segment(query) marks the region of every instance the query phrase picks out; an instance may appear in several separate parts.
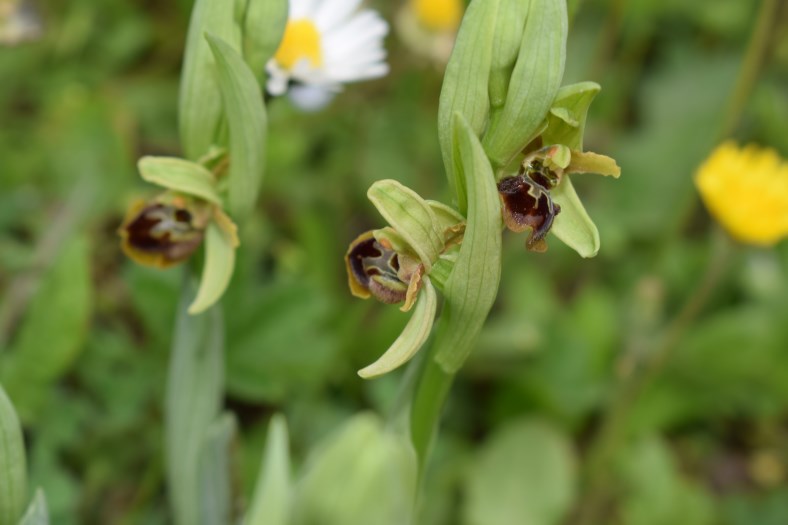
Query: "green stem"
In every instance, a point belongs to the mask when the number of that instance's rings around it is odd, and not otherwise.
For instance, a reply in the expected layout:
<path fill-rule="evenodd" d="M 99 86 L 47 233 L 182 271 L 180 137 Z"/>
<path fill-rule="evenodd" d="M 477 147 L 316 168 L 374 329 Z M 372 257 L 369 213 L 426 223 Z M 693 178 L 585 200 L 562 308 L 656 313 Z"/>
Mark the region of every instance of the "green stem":
<path fill-rule="evenodd" d="M 724 119 L 720 128 L 719 138 L 724 139 L 733 133 L 740 120 L 758 76 L 760 70 L 768 51 L 772 33 L 779 20 L 778 12 L 781 1 L 776 0 L 763 0 L 759 11 L 742 65 L 734 88 L 728 103 Z"/>
<path fill-rule="evenodd" d="M 438 349 L 434 342 L 430 347 L 415 387 L 410 414 L 412 443 L 417 454 L 420 476 L 422 480 L 425 465 L 436 434 L 443 406 L 450 390 L 454 375 L 445 372 L 434 359 Z"/>
<path fill-rule="evenodd" d="M 702 279 L 668 327 L 657 345 L 640 366 L 622 380 L 613 402 L 604 415 L 595 439 L 592 443 L 587 456 L 585 482 L 587 492 L 578 507 L 576 525 L 589 525 L 601 522 L 612 497 L 612 473 L 611 464 L 617 450 L 625 444 L 627 437 L 627 421 L 635 408 L 640 394 L 660 373 L 686 331 L 701 312 L 723 275 L 732 251 L 732 244 L 726 234 L 715 228 L 712 240 L 712 247 Z"/>

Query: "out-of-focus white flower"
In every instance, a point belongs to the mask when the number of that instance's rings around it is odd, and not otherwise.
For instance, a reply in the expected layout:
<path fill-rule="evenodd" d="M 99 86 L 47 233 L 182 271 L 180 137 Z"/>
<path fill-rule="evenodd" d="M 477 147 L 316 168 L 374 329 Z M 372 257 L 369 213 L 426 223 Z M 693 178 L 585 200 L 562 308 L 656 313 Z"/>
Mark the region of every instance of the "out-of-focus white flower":
<path fill-rule="evenodd" d="M 459 25 L 463 15 L 464 7 L 462 0 L 408 0 L 405 6 L 399 11 L 396 21 L 397 32 L 403 42 L 415 53 L 442 65 L 447 63 L 453 47 Z"/>
<path fill-rule="evenodd" d="M 31 3 L 24 0 L 0 0 L 0 45 L 13 45 L 39 38 L 42 31 L 42 26 L 40 18 Z"/>
<path fill-rule="evenodd" d="M 388 32 L 388 25 L 377 12 L 369 9 L 360 9 L 361 0 L 290 0 L 289 17 L 283 38 L 277 51 L 266 67 L 268 78 L 266 89 L 273 96 L 285 94 L 291 82 L 295 84 L 291 91 L 291 97 L 295 103 L 304 109 L 316 109 L 326 104 L 336 92 L 340 91 L 342 84 L 381 77 L 387 74 L 389 69 L 385 61 L 386 55 L 383 40 Z"/>

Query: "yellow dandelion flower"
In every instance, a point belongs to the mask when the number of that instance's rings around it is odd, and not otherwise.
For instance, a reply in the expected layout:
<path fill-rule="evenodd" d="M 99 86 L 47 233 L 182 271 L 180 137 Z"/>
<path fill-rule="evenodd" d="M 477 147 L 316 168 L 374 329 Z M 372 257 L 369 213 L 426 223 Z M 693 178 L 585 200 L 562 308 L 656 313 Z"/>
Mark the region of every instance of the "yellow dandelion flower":
<path fill-rule="evenodd" d="M 704 203 L 716 220 L 736 239 L 749 244 L 769 246 L 788 236 L 788 165 L 774 150 L 751 145 L 741 148 L 732 142 L 726 142 L 714 150 L 696 173 L 695 182 Z"/>

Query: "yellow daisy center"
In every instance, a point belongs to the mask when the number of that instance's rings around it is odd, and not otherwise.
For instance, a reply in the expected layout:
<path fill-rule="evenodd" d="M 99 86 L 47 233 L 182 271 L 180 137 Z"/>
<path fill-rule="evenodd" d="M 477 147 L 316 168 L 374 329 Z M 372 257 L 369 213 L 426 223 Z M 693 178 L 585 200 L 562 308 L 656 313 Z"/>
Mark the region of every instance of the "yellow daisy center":
<path fill-rule="evenodd" d="M 462 17 L 463 7 L 461 0 L 411 0 L 411 6 L 419 22 L 429 30 L 438 31 L 452 31 L 456 30 Z"/>
<path fill-rule="evenodd" d="M 788 235 L 788 164 L 781 160 L 774 150 L 748 146 L 742 149 L 729 142 L 718 147 L 698 170 L 695 181 L 702 198 L 712 215 L 735 237 L 741 241 L 759 245 L 772 245 Z"/>
<path fill-rule="evenodd" d="M 280 46 L 274 56 L 277 63 L 285 69 L 291 70 L 301 59 L 308 59 L 313 67 L 318 67 L 322 65 L 321 36 L 313 21 L 306 19 L 288 21 Z"/>

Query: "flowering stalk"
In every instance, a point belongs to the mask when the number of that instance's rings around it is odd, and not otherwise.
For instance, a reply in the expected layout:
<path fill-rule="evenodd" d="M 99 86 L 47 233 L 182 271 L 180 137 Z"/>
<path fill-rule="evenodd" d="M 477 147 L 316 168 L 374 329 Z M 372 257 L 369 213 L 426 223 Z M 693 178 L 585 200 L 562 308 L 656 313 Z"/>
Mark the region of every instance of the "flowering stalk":
<path fill-rule="evenodd" d="M 369 197 L 391 226 L 360 236 L 349 248 L 346 259 L 351 291 L 361 298 L 373 296 L 389 304 L 404 301 L 404 312 L 417 305 L 403 333 L 377 362 L 359 372 L 362 377 L 373 377 L 406 363 L 435 332 L 415 385 L 409 413 L 410 433 L 422 474 L 442 408 L 453 379 L 473 349 L 497 295 L 501 271 L 501 235 L 504 225 L 516 232 L 531 232 L 525 245 L 532 251 L 545 251 L 547 233 L 552 233 L 584 257 L 594 256 L 599 249 L 599 234 L 571 185 L 570 174 L 591 172 L 618 177 L 621 171 L 611 158 L 583 151 L 583 136 L 587 109 L 600 87 L 589 82 L 559 88 L 563 73 L 567 25 L 566 2 L 553 0 L 478 0 L 469 5 L 447 68 L 440 100 L 438 131 L 446 172 L 455 197 L 454 207 L 432 203 L 390 181 L 380 181 L 370 189 Z M 432 331 L 436 309 L 435 286 L 444 298 L 440 318 Z"/>

